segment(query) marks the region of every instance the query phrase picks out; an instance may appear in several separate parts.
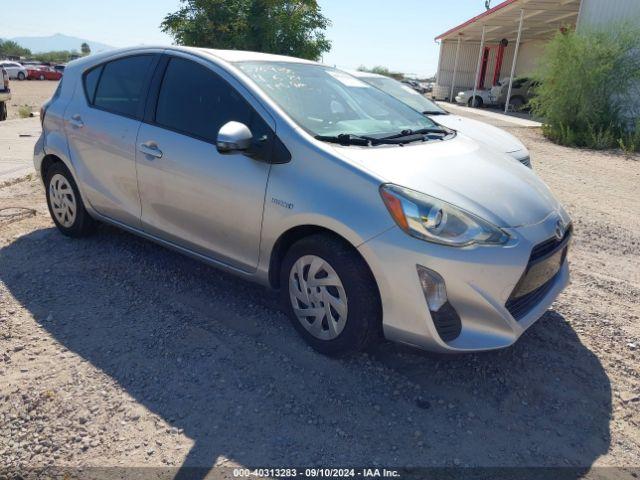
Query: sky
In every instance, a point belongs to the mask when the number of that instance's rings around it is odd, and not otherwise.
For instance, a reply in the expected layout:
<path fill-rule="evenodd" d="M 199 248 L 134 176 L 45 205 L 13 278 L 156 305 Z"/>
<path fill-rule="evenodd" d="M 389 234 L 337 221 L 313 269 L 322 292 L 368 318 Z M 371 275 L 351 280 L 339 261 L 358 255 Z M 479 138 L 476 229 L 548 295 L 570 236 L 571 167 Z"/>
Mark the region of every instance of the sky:
<path fill-rule="evenodd" d="M 355 69 L 361 65 L 369 66 L 382 65 L 396 71 L 423 76 L 435 74 L 439 50 L 434 40 L 435 36 L 484 11 L 484 0 L 450 0 L 446 2 L 431 0 L 318 0 L 323 12 L 333 23 L 326 33 L 332 44 L 332 50 L 322 58 L 325 63 L 348 69 Z M 180 0 L 24 0 L 19 2 L 11 2 L 10 8 L 3 8 L 0 17 L 0 38 L 31 36 L 45 36 L 60 33 L 103 43 L 117 47 L 145 44 L 171 44 L 173 39 L 160 31 L 159 25 L 166 14 L 178 10 Z M 493 0 L 492 5 L 498 4 L 500 0 Z"/>

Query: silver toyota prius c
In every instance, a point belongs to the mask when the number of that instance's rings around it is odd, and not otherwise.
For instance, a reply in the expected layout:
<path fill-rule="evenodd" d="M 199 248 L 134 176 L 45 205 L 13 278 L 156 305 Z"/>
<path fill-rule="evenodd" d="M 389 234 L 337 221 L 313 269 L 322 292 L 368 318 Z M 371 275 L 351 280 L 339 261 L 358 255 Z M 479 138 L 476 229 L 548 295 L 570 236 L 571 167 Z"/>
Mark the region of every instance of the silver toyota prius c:
<path fill-rule="evenodd" d="M 361 350 L 384 338 L 439 352 L 465 352 L 508 347 L 547 310 L 569 280 L 567 253 L 572 233 L 570 217 L 537 174 L 508 155 L 439 124 L 382 91 L 344 72 L 311 61 L 259 53 L 179 47 L 139 47 L 97 54 L 71 62 L 52 99 L 41 110 L 43 130 L 34 150 L 34 165 L 43 180 L 50 214 L 58 229 L 70 238 L 91 234 L 98 222 L 112 224 L 281 292 L 282 303 L 296 330 L 315 349 L 330 356 Z"/>

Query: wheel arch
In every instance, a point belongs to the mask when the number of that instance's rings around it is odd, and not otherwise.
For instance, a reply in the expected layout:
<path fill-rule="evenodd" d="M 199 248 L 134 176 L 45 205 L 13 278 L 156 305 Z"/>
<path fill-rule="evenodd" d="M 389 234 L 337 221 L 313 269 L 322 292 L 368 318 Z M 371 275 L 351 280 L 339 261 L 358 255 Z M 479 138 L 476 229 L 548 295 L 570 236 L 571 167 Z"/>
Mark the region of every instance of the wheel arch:
<path fill-rule="evenodd" d="M 352 248 L 355 253 L 360 257 L 368 269 L 377 287 L 377 282 L 370 266 L 356 246 L 344 236 L 329 228 L 318 225 L 310 224 L 293 226 L 281 234 L 275 242 L 270 254 L 268 276 L 269 285 L 276 290 L 280 287 L 280 269 L 285 256 L 290 247 L 298 241 L 309 236 L 317 234 L 324 234 L 332 236 L 336 238 Z M 378 286 L 378 295 L 380 295 Z"/>
<path fill-rule="evenodd" d="M 56 163 L 61 163 L 68 167 L 65 163 L 61 158 L 54 154 L 46 154 L 42 160 L 40 167 L 40 173 L 43 183 L 46 179 L 47 172 L 52 165 Z"/>

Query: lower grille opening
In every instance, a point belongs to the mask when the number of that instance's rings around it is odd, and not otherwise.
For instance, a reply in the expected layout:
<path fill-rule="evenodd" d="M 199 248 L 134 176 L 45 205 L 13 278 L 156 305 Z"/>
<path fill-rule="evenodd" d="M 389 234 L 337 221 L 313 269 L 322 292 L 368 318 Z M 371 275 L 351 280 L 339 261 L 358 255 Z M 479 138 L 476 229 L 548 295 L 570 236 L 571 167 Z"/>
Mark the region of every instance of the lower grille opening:
<path fill-rule="evenodd" d="M 430 311 L 434 324 L 439 335 L 443 341 L 448 342 L 453 340 L 459 336 L 461 332 L 461 321 L 458 314 L 448 301 L 436 312 Z"/>
<path fill-rule="evenodd" d="M 537 289 L 523 296 L 515 298 L 510 298 L 505 305 L 507 309 L 516 320 L 520 320 L 540 302 L 552 288 L 554 282 L 558 275 L 557 274 Z"/>
<path fill-rule="evenodd" d="M 555 238 L 547 240 L 535 246 L 532 250 L 528 264 L 526 269 L 505 305 L 510 314 L 517 320 L 524 318 L 550 291 L 565 262 L 572 233 L 572 228 L 570 224 L 563 237 L 559 239 Z"/>

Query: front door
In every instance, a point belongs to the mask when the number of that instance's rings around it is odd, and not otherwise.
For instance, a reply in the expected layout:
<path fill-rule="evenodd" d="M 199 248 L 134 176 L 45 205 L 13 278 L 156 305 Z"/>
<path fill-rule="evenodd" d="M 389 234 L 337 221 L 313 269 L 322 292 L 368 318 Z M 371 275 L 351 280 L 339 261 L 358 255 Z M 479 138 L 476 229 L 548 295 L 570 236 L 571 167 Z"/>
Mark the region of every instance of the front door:
<path fill-rule="evenodd" d="M 221 155 L 214 146 L 219 128 L 229 121 L 237 121 L 249 126 L 255 139 L 268 140 L 270 128 L 234 88 L 207 66 L 189 58 L 175 56 L 168 60 L 155 105 L 148 114 L 138 133 L 137 146 L 138 183 L 142 209 L 142 228 L 149 233 L 242 270 L 251 271 L 257 266 L 264 199 L 270 164 L 238 153 Z"/>

